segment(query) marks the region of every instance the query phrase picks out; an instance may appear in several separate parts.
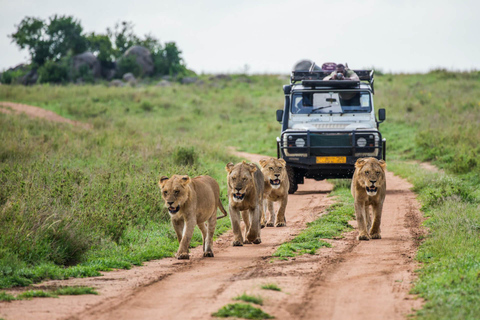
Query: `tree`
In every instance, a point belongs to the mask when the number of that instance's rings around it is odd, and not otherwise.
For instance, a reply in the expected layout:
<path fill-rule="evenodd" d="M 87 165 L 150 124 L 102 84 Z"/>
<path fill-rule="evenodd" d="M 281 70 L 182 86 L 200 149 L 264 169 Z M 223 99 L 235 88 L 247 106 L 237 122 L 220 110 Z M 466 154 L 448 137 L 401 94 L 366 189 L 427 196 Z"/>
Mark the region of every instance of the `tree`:
<path fill-rule="evenodd" d="M 181 57 L 181 52 L 177 47 L 175 42 L 166 42 L 164 48 L 152 53 L 154 61 L 155 69 L 155 73 L 160 74 L 170 74 L 172 75 L 177 74 L 181 74 L 185 72 L 186 68 L 183 63 L 183 59 Z"/>
<path fill-rule="evenodd" d="M 115 50 L 112 45 L 112 43 L 108 35 L 100 34 L 96 34 L 93 32 L 86 36 L 88 50 L 92 52 L 98 59 L 103 66 L 108 68 L 112 67 L 115 56 Z"/>
<path fill-rule="evenodd" d="M 45 38 L 45 24 L 42 20 L 32 17 L 25 17 L 17 26 L 17 32 L 10 35 L 12 42 L 14 42 L 22 49 L 27 49 L 31 56 L 32 62 L 38 65 L 43 65 L 49 56 L 49 51 L 50 43 Z"/>
<path fill-rule="evenodd" d="M 82 35 L 83 29 L 79 22 L 70 16 L 59 16 L 55 15 L 50 18 L 50 22 L 47 27 L 46 33 L 51 44 L 50 51 L 53 59 L 58 60 L 69 53 L 74 54 L 72 55 L 83 53 L 87 48 L 87 42 L 85 36 Z"/>
<path fill-rule="evenodd" d="M 111 41 L 115 46 L 115 55 L 117 58 L 121 56 L 129 48 L 134 45 L 139 44 L 140 40 L 133 32 L 133 25 L 131 22 L 123 21 L 119 23 L 116 23 L 114 29 L 107 28 L 107 35 L 110 37 Z"/>
<path fill-rule="evenodd" d="M 33 17 L 27 17 L 23 19 L 17 27 L 17 31 L 9 36 L 22 50 L 26 48 L 29 52 L 33 63 L 37 66 L 41 66 L 48 60 L 58 61 L 63 57 L 69 54 L 76 54 L 84 52 L 88 46 L 85 38 L 82 34 L 83 29 L 78 21 L 70 16 L 61 16 L 55 15 L 50 17 L 48 23 L 40 19 Z"/>

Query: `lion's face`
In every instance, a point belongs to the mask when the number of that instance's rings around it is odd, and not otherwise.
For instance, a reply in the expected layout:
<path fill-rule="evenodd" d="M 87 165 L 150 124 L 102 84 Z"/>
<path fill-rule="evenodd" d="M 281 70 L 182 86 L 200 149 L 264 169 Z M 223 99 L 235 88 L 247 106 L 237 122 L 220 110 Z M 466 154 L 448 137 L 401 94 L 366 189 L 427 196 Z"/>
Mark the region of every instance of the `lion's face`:
<path fill-rule="evenodd" d="M 267 159 L 261 159 L 259 162 L 262 168 L 261 170 L 264 175 L 266 181 L 269 181 L 272 188 L 276 189 L 281 186 L 281 182 L 288 179 L 286 169 L 286 162 L 282 159 L 271 158 Z"/>
<path fill-rule="evenodd" d="M 160 179 L 159 184 L 165 204 L 168 210 L 171 215 L 175 215 L 179 211 L 181 206 L 188 200 L 189 192 L 188 185 L 191 181 L 189 177 L 185 175 L 184 176 L 178 175 L 174 175 L 170 178 L 164 176 Z"/>
<path fill-rule="evenodd" d="M 364 187 L 368 196 L 376 196 L 379 186 L 383 186 L 385 181 L 385 172 L 386 164 L 384 160 L 379 160 L 375 158 L 362 158 L 357 160 L 355 166 L 358 171 L 357 174 L 359 184 Z"/>
<path fill-rule="evenodd" d="M 241 202 L 244 200 L 246 193 L 254 187 L 254 173 L 258 168 L 253 164 L 244 162 L 234 165 L 233 163 L 229 163 L 226 165 L 228 186 L 231 191 L 234 202 Z"/>

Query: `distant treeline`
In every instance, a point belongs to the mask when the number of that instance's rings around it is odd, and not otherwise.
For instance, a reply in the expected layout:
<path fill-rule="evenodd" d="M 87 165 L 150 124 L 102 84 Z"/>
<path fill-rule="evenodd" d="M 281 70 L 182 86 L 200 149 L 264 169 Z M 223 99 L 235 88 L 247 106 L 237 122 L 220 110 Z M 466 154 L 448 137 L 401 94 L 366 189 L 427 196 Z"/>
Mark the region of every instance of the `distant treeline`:
<path fill-rule="evenodd" d="M 13 42 L 21 49 L 27 49 L 31 59 L 30 64 L 24 64 L 11 68 L 0 74 L 0 82 L 8 84 L 13 83 L 29 84 L 50 82 L 54 83 L 77 82 L 92 82 L 98 79 L 107 79 L 120 78 L 127 73 L 131 73 L 137 77 L 155 77 L 167 75 L 180 77 L 193 73 L 187 69 L 181 56 L 181 52 L 175 42 L 167 42 L 163 44 L 155 36 L 148 34 L 143 37 L 137 36 L 133 30 L 133 23 L 124 21 L 118 23 L 112 28 L 107 28 L 106 33 L 85 33 L 80 21 L 71 16 L 52 15 L 47 21 L 33 17 L 25 17 L 16 27 L 16 32 L 9 35 Z"/>

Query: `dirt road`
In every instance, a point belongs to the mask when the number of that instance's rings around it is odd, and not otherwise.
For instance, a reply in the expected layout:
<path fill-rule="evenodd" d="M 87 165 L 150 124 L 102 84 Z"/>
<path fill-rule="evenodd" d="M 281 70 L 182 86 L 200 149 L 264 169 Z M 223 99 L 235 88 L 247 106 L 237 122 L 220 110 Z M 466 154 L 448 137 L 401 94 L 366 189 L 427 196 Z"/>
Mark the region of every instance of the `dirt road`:
<path fill-rule="evenodd" d="M 415 196 L 410 190 L 411 185 L 404 180 L 388 172 L 387 177 L 387 193 L 382 222 L 382 239 L 359 243 L 356 239 L 356 231 L 345 234 L 344 238 L 330 241 L 334 247 L 320 249 L 317 255 L 306 255 L 287 261 L 271 261 L 271 255 L 280 244 L 292 238 L 304 228 L 306 223 L 318 217 L 333 200 L 327 196 L 333 187 L 326 182 L 306 181 L 295 194 L 290 196 L 287 211 L 287 228 L 262 228 L 262 241 L 260 245 L 231 246 L 232 234 L 228 232 L 219 238 L 214 245 L 215 258 L 202 258 L 201 248 L 193 249 L 191 261 L 179 261 L 172 258 L 149 262 L 145 266 L 105 273 L 103 277 L 47 282 L 37 286 L 46 288 L 62 285 L 82 285 L 95 287 L 101 295 L 36 299 L 29 301 L 0 302 L 0 318 L 11 319 L 189 319 L 212 319 L 211 314 L 243 293 L 262 296 L 265 301 L 262 310 L 280 319 L 405 319 L 412 309 L 421 307 L 421 300 L 408 294 L 414 277 L 413 271 L 417 266 L 413 259 L 416 248 L 415 239 L 418 235 L 421 218 Z M 262 290 L 260 286 L 267 283 L 276 283 L 283 291 Z M 240 154 L 244 158 L 257 162 L 260 156 Z"/>

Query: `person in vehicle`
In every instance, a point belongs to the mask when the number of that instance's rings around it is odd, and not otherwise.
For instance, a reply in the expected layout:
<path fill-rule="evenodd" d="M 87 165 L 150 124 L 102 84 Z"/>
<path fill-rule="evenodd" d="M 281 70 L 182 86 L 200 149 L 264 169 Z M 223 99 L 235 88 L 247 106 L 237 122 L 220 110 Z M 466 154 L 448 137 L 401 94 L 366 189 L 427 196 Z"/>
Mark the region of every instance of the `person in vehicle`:
<path fill-rule="evenodd" d="M 360 80 L 357 74 L 352 70 L 347 68 L 342 64 L 339 64 L 336 66 L 336 70 L 332 72 L 329 76 L 326 77 L 322 80 L 349 80 L 358 81 Z"/>

